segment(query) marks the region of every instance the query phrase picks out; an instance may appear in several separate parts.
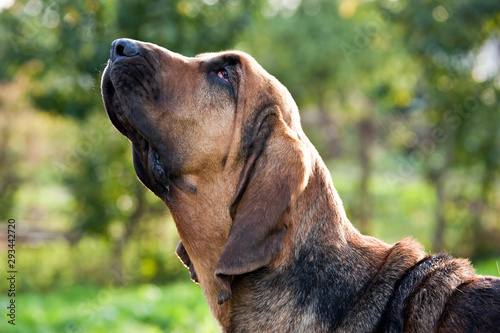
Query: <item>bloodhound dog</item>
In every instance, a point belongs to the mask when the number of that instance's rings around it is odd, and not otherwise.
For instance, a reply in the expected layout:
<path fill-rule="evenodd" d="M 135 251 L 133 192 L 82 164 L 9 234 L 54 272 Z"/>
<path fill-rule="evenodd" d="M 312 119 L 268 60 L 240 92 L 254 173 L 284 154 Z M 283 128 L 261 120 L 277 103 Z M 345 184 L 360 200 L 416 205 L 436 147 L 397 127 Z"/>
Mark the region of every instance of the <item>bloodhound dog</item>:
<path fill-rule="evenodd" d="M 203 54 L 189 58 L 152 44 L 126 39 L 119 39 L 112 42 L 111 55 L 102 79 L 102 93 L 105 107 L 112 124 L 132 142 L 134 167 L 140 181 L 166 203 L 173 216 L 181 240 L 175 252 L 189 269 L 192 279 L 200 285 L 212 313 L 226 332 L 500 332 L 500 278 L 477 276 L 467 260 L 451 258 L 448 254 L 429 255 L 413 240 L 405 239 L 391 246 L 377 239 L 360 234 L 349 222 L 325 164 L 302 130 L 297 106 L 287 89 L 247 54 L 235 51 Z"/>

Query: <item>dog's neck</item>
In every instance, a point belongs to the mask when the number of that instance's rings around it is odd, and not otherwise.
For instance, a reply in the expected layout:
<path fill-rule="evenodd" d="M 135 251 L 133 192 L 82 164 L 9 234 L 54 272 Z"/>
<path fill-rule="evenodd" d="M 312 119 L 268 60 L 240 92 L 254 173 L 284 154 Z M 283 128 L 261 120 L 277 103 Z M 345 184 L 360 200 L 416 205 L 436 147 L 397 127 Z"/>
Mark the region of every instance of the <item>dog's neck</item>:
<path fill-rule="evenodd" d="M 197 192 L 178 191 L 173 202 L 169 205 L 182 241 L 193 263 L 202 289 L 212 313 L 226 332 L 240 322 L 262 324 L 259 318 L 265 321 L 264 317 L 273 316 L 273 321 L 291 322 L 291 318 L 283 318 L 279 313 L 296 314 L 295 322 L 300 326 L 315 322 L 307 316 L 309 306 L 316 306 L 311 299 L 317 298 L 316 302 L 328 301 L 329 316 L 338 316 L 334 320 L 338 322 L 349 305 L 381 268 L 387 259 L 391 247 L 379 240 L 362 235 L 354 228 L 346 217 L 342 203 L 334 187 L 327 168 L 319 157 L 312 160 L 313 165 L 308 185 L 283 217 L 287 219 L 288 231 L 282 253 L 273 261 L 272 266 L 233 280 L 233 295 L 229 301 L 219 306 L 217 302 L 221 289 L 214 273 L 230 231 L 231 221 L 229 214 L 230 198 L 218 197 L 218 193 L 227 193 L 227 189 L 236 186 L 230 181 L 238 177 L 221 174 L 220 178 L 209 181 L 191 178 L 186 180 L 196 184 Z M 258 289 L 289 285 L 306 286 L 303 291 L 283 288 L 274 291 Z M 298 312 L 300 308 L 296 298 L 303 299 L 302 318 Z M 280 311 L 294 304 L 298 307 L 292 311 Z M 301 279 L 300 283 L 289 283 L 286 279 Z M 270 295 L 262 304 L 262 295 Z M 262 325 L 253 327 L 258 332 Z M 322 275 L 321 281 L 313 279 Z"/>
<path fill-rule="evenodd" d="M 224 172 L 217 173 L 217 178 L 188 176 L 182 179 L 183 185 L 173 188 L 173 194 L 167 204 L 172 214 L 180 237 L 194 267 L 202 290 L 213 315 L 224 328 L 229 323 L 228 310 L 229 303 L 218 305 L 218 298 L 221 288 L 215 277 L 214 272 L 229 234 L 232 222 L 229 212 L 232 197 L 224 196 L 228 188 L 235 188 L 238 174 L 229 168 Z M 195 187 L 196 191 L 188 190 Z M 185 186 L 186 182 L 190 186 Z"/>

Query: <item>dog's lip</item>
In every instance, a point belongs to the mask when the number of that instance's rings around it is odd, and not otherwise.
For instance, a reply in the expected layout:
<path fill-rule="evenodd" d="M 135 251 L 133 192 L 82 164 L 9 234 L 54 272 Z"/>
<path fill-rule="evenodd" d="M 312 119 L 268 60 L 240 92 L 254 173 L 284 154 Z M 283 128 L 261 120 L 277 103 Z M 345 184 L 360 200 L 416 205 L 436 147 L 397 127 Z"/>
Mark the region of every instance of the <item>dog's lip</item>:
<path fill-rule="evenodd" d="M 138 147 L 140 152 L 145 152 L 151 144 L 145 135 L 142 134 L 139 129 L 134 126 L 126 117 L 123 110 L 120 110 L 119 103 L 120 103 L 115 86 L 111 77 L 110 78 L 109 69 L 110 65 L 108 65 L 103 76 L 102 87 L 102 92 L 105 102 L 105 109 L 109 118 L 113 125 L 115 127 L 134 144 Z"/>
<path fill-rule="evenodd" d="M 137 130 L 135 130 L 133 135 L 129 139 L 134 147 L 134 149 L 138 154 L 139 160 L 143 174 L 138 176 L 145 184 L 149 188 L 160 197 L 168 193 L 170 189 L 169 185 L 170 181 L 170 175 L 165 167 L 158 149 L 153 143 Z M 143 179 L 144 176 L 148 179 Z"/>
<path fill-rule="evenodd" d="M 155 146 L 153 142 L 137 129 L 134 129 L 132 134 L 128 137 L 132 143 L 136 152 L 139 152 L 140 162 L 142 165 L 142 169 L 144 172 L 144 176 L 148 178 L 147 180 L 141 179 L 142 180 L 149 183 L 147 187 L 148 187 L 160 197 L 164 194 L 168 193 L 170 188 L 169 185 L 169 174 L 162 161 L 162 157 L 159 152 L 160 150 Z"/>
<path fill-rule="evenodd" d="M 117 130 L 125 136 L 129 137 L 128 131 L 118 117 L 118 113 L 115 109 L 114 102 L 115 97 L 116 99 L 116 90 L 110 77 L 109 72 L 109 64 L 103 76 L 102 83 L 102 88 L 101 88 L 104 101 L 105 107 L 106 112 L 111 122 Z"/>
<path fill-rule="evenodd" d="M 148 152 L 148 173 L 154 178 L 155 182 L 153 182 L 155 188 L 157 192 L 161 193 L 162 192 L 169 192 L 169 182 L 168 177 L 162 164 L 159 153 L 150 144 L 150 148 Z"/>
<path fill-rule="evenodd" d="M 139 158 L 141 164 L 141 168 L 144 174 L 143 176 L 149 179 L 141 179 L 143 182 L 148 183 L 149 187 L 160 196 L 169 191 L 169 178 L 167 173 L 161 160 L 162 160 L 159 150 L 150 139 L 128 120 L 125 120 L 124 111 L 116 107 L 117 99 L 117 92 L 109 73 L 112 63 L 108 62 L 108 66 L 105 70 L 102 81 L 102 92 L 105 102 L 105 108 L 109 118 L 114 127 L 122 134 L 130 140 Z"/>

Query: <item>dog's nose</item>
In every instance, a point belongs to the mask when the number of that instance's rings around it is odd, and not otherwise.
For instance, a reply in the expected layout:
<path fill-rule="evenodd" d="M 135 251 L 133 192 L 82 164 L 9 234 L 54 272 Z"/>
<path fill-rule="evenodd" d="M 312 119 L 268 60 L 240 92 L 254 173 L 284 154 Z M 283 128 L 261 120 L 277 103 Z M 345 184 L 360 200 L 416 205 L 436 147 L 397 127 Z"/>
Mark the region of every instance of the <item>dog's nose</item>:
<path fill-rule="evenodd" d="M 124 38 L 120 39 L 114 40 L 111 46 L 110 56 L 110 60 L 113 61 L 119 58 L 124 57 L 133 57 L 139 53 L 139 47 L 134 40 Z"/>

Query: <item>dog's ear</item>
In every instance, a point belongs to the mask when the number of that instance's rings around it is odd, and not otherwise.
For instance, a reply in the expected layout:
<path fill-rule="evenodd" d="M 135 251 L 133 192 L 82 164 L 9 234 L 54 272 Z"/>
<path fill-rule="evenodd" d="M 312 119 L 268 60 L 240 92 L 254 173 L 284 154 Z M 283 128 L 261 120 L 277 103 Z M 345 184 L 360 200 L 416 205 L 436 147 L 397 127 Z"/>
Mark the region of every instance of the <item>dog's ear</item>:
<path fill-rule="evenodd" d="M 195 271 L 194 266 L 181 240 L 179 242 L 175 252 L 184 265 L 188 268 L 190 273 L 190 277 L 195 283 L 199 283 L 198 278 Z"/>
<path fill-rule="evenodd" d="M 304 161 L 306 157 L 302 144 L 295 135 L 291 133 L 279 114 L 270 113 L 263 117 L 262 121 L 257 123 L 256 133 L 250 136 L 250 140 L 243 139 L 243 146 L 248 140 L 245 164 L 240 175 L 233 201 L 230 208 L 230 212 L 233 222 L 230 233 L 215 271 L 216 276 L 222 288 L 218 301 L 220 305 L 228 300 L 231 295 L 231 281 L 234 276 L 248 273 L 270 264 L 273 258 L 282 250 L 287 228 L 286 221 L 282 218 L 285 212 L 304 188 L 307 181 L 307 165 Z"/>

